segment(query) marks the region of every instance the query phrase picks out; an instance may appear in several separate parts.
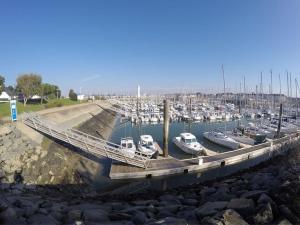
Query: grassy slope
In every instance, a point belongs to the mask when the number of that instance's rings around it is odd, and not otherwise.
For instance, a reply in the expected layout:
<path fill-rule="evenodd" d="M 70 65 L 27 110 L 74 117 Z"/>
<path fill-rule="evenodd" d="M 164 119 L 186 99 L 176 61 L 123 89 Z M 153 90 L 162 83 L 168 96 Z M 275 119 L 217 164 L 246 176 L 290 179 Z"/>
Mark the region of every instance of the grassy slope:
<path fill-rule="evenodd" d="M 22 113 L 23 112 L 27 112 L 43 110 L 43 109 L 57 107 L 61 106 L 72 105 L 82 103 L 79 101 L 73 101 L 69 99 L 54 99 L 52 100 L 48 100 L 50 101 L 46 104 L 40 105 L 42 104 L 28 104 L 25 106 L 21 103 L 18 102 L 17 104 L 17 108 L 18 114 Z M 10 108 L 9 103 L 0 103 L 0 118 L 10 116 Z"/>

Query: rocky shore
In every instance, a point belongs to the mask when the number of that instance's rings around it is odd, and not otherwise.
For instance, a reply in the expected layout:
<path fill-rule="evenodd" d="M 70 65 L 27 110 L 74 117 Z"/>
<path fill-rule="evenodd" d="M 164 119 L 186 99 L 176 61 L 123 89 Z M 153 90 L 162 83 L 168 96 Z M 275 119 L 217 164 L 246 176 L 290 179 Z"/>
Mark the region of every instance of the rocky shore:
<path fill-rule="evenodd" d="M 1 129 L 0 148 L 1 163 L 0 176 L 0 224 L 54 224 L 148 224 L 179 224 L 227 225 L 248 224 L 274 224 L 279 225 L 300 224 L 300 165 L 298 149 L 291 149 L 288 156 L 279 156 L 261 165 L 223 179 L 201 184 L 194 184 L 164 191 L 145 191 L 139 194 L 131 195 L 124 193 L 120 195 L 103 195 L 89 188 L 86 182 L 75 182 L 71 184 L 67 182 L 56 183 L 45 183 L 41 185 L 26 181 L 23 176 L 24 169 L 19 172 L 17 166 L 12 174 L 12 166 L 14 166 L 13 159 L 4 158 L 6 154 L 3 146 L 10 144 L 10 151 L 14 152 L 26 147 L 32 151 L 38 151 L 39 147 L 33 145 L 20 137 L 16 138 L 19 134 L 12 126 L 11 129 Z M 30 163 L 37 161 L 27 152 L 19 154 L 24 158 L 27 153 Z M 45 154 L 40 148 L 40 155 Z M 99 127 L 93 131 L 99 131 Z"/>
<path fill-rule="evenodd" d="M 3 175 L 5 182 L 10 183 L 15 182 L 16 175 L 25 185 L 36 184 L 68 184 L 91 183 L 96 182 L 99 174 L 103 174 L 103 161 L 107 159 L 97 159 L 85 154 L 79 150 L 67 145 L 63 143 L 56 142 L 50 138 L 44 136 L 42 143 L 39 144 L 30 138 L 17 128 L 16 124 L 7 123 L 0 126 L 0 171 Z M 114 114 L 104 110 L 99 114 L 91 115 L 92 118 L 79 125 L 77 129 L 105 139 L 109 137 L 113 129 L 116 118 Z"/>
<path fill-rule="evenodd" d="M 12 124 L 0 124 L 0 224 L 41 224 L 45 225 L 64 224 L 108 224 L 113 225 L 124 224 L 131 225 L 144 224 L 148 225 L 161 224 L 199 224 L 208 225 L 269 224 L 279 225 L 300 224 L 300 156 L 299 149 L 291 149 L 287 155 L 277 157 L 251 169 L 224 178 L 209 182 L 183 186 L 163 191 L 145 190 L 136 194 L 128 194 L 125 190 L 122 194 L 103 193 L 92 188 L 93 184 L 102 179 L 108 179 L 105 175 L 105 165 L 110 161 L 106 159 L 96 159 L 82 154 L 79 149 L 74 149 L 45 137 L 41 146 L 28 138 Z M 81 124 L 76 128 L 92 135 L 107 139 L 111 133 L 115 122 L 115 115 L 109 111 L 104 110 L 99 114 L 92 115 L 91 119 Z"/>

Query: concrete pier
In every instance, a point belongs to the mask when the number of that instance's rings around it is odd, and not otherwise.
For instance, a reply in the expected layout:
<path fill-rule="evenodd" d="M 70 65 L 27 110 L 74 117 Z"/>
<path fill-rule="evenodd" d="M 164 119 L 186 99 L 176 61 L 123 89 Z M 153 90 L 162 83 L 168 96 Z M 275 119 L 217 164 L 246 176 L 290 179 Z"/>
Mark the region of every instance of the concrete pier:
<path fill-rule="evenodd" d="M 145 169 L 132 166 L 120 163 L 113 162 L 111 166 L 111 170 L 109 175 L 111 179 L 131 179 L 162 176 L 179 174 L 196 173 L 219 167 L 225 167 L 229 165 L 238 164 L 265 155 L 267 159 L 276 156 L 276 155 L 285 153 L 289 148 L 298 145 L 300 138 L 299 133 L 295 133 L 287 136 L 254 146 L 244 148 L 214 155 L 181 160 L 169 157 L 168 159 L 156 159 L 150 160 L 149 166 Z"/>

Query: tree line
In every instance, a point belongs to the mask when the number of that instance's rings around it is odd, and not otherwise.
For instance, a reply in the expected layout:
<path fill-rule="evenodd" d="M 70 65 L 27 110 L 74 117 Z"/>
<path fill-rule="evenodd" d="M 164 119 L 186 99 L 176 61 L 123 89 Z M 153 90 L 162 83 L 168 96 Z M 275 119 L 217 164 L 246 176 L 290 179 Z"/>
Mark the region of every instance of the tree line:
<path fill-rule="evenodd" d="M 16 81 L 16 87 L 11 86 L 11 85 L 7 87 L 5 85 L 5 77 L 0 75 L 0 93 L 4 91 L 8 92 L 11 95 L 21 95 L 23 100 L 25 106 L 27 103 L 28 99 L 35 95 L 37 95 L 41 97 L 41 105 L 45 99 L 49 99 L 60 98 L 61 94 L 61 91 L 57 85 L 42 82 L 42 78 L 41 76 L 37 74 L 30 73 L 28 74 L 24 74 L 19 76 Z"/>

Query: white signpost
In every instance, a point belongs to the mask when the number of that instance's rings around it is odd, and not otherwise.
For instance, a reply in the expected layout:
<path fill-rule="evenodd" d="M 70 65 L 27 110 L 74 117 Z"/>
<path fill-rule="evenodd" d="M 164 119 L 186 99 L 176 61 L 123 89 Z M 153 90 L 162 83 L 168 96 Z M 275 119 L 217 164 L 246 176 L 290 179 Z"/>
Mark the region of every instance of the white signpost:
<path fill-rule="evenodd" d="M 16 100 L 11 100 L 10 103 L 11 116 L 11 120 L 13 121 L 17 121 L 17 107 Z"/>

